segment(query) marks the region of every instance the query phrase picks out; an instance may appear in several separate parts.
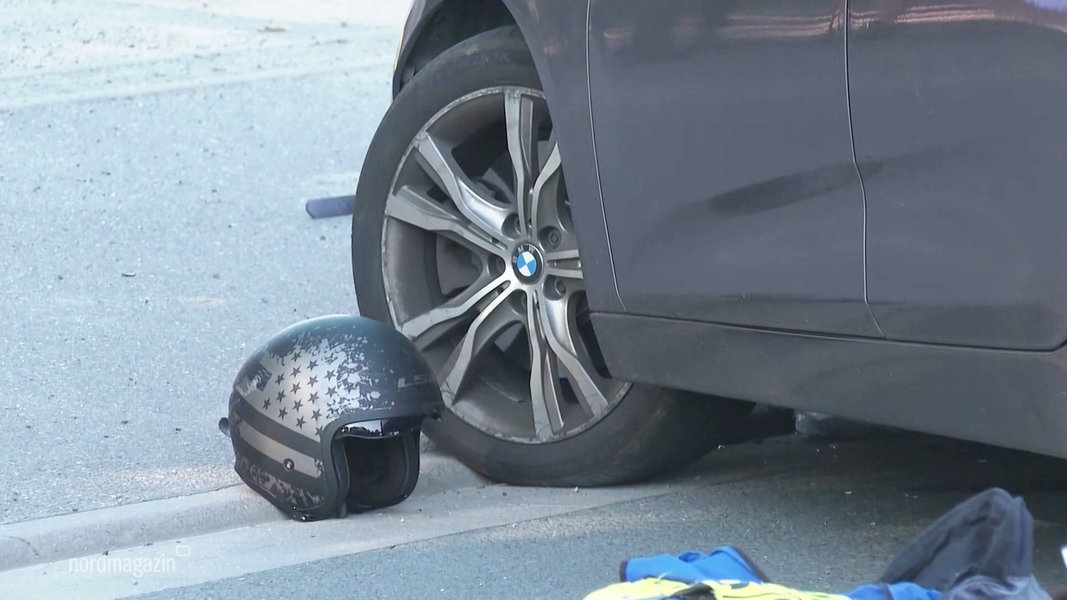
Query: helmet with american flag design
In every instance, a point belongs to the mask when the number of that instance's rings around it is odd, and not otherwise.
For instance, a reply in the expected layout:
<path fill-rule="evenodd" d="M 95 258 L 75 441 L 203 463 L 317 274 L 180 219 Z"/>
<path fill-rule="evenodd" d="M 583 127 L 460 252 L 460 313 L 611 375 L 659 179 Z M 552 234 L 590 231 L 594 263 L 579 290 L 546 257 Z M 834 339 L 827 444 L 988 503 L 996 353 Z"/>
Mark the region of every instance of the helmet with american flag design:
<path fill-rule="evenodd" d="M 419 435 L 424 417 L 436 417 L 442 403 L 440 389 L 430 368 L 409 339 L 385 324 L 362 317 L 339 315 L 316 318 L 292 325 L 273 336 L 246 360 L 234 382 L 227 416 L 219 425 L 230 436 L 235 454 L 235 469 L 245 483 L 297 520 L 314 520 L 387 507 L 402 501 L 413 491 L 419 474 Z"/>

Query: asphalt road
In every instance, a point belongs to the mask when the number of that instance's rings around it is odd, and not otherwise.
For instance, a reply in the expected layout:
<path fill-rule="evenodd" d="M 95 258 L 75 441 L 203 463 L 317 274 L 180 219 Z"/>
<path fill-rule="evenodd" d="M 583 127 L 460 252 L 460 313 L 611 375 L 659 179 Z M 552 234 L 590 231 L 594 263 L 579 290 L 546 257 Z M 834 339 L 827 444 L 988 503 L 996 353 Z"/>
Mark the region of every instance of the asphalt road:
<path fill-rule="evenodd" d="M 1067 585 L 1067 576 L 1057 550 L 1067 538 L 1067 476 L 1062 461 L 932 437 L 908 435 L 836 442 L 790 436 L 732 446 L 716 452 L 683 473 L 669 479 L 610 489 L 543 489 L 488 485 L 469 476 L 434 477 L 423 480 L 412 498 L 390 510 L 313 523 L 276 522 L 101 555 L 35 566 L 0 574 L 0 589 L 16 590 L 16 597 L 116 597 L 146 593 L 155 598 L 452 598 L 549 599 L 576 598 L 616 580 L 619 562 L 627 557 L 710 549 L 727 543 L 742 547 L 774 581 L 813 590 L 844 590 L 878 577 L 901 545 L 954 504 L 983 488 L 998 485 L 1024 496 L 1035 518 L 1036 574 L 1048 589 Z M 122 565 L 143 565 L 138 574 Z"/>
<path fill-rule="evenodd" d="M 215 425 L 225 410 L 230 384 L 247 353 L 277 329 L 310 316 L 356 311 L 350 271 L 348 219 L 312 220 L 304 211 L 305 199 L 353 193 L 366 146 L 388 102 L 390 69 L 402 11 L 376 0 L 347 3 L 321 0 L 287 12 L 279 3 L 146 1 L 32 2 L 1 0 L 0 5 L 0 313 L 0 499 L 0 524 L 211 489 L 233 483 L 232 452 Z"/>

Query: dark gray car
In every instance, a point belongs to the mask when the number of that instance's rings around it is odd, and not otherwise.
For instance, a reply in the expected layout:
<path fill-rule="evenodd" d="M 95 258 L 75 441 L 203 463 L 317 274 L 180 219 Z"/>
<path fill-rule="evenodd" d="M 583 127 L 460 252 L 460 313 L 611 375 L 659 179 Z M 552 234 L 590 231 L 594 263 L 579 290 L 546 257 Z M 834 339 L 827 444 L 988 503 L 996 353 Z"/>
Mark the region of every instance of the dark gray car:
<path fill-rule="evenodd" d="M 629 481 L 694 459 L 721 441 L 755 402 L 804 409 L 1067 457 L 1067 77 L 1067 0 L 418 0 L 407 23 L 396 67 L 393 102 L 371 145 L 360 179 L 353 225 L 353 268 L 362 313 L 391 323 L 416 342 L 438 372 L 448 411 L 428 432 L 437 443 L 489 477 L 517 483 L 584 485 Z"/>

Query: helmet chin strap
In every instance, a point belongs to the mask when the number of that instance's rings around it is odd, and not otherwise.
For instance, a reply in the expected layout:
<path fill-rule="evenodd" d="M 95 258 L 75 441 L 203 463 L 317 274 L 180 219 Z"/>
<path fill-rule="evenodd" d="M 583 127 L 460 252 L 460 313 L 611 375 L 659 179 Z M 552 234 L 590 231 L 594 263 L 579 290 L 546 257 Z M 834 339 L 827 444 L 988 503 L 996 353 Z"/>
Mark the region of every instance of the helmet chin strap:
<path fill-rule="evenodd" d="M 218 425 L 219 429 L 222 433 L 228 437 L 231 437 L 230 425 L 228 417 L 224 417 L 219 420 Z"/>

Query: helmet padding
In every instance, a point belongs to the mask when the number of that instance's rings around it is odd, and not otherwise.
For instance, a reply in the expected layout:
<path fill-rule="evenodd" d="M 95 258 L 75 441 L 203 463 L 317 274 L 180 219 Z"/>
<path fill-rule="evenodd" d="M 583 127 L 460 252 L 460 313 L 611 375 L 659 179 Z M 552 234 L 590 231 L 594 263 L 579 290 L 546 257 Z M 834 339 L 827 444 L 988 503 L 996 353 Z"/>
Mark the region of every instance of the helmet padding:
<path fill-rule="evenodd" d="M 408 497 L 416 485 L 419 473 L 419 430 L 401 432 L 393 436 L 372 438 L 340 434 L 334 444 L 335 462 L 343 485 L 347 479 L 347 490 L 343 490 L 347 511 L 353 513 L 363 512 L 395 505 Z"/>

